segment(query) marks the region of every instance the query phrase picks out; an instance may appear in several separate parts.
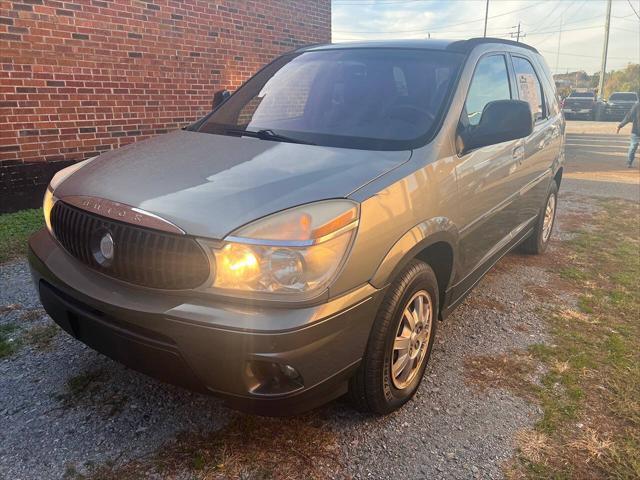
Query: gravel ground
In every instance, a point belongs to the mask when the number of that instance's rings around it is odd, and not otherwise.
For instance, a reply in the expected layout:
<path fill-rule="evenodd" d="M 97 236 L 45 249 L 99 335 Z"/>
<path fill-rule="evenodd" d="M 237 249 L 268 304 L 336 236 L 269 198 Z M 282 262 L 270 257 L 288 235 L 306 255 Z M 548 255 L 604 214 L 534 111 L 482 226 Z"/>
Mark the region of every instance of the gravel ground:
<path fill-rule="evenodd" d="M 383 418 L 361 415 L 339 400 L 311 414 L 312 419 L 337 435 L 347 473 L 356 478 L 503 478 L 503 464 L 513 456 L 516 431 L 531 426 L 541 416 L 538 408 L 502 390 L 480 391 L 465 381 L 464 360 L 473 356 L 507 352 L 546 340 L 543 320 L 538 315 L 540 304 L 548 300 L 536 293 L 553 281 L 552 265 L 545 258 L 510 254 L 495 267 L 447 322 L 440 323 L 433 355 L 417 397 L 400 411 Z M 120 366 L 60 332 L 48 347 L 29 344 L 23 340 L 30 331 L 53 323 L 40 308 L 24 260 L 0 266 L 0 325 L 12 323 L 20 327 L 12 336 L 22 344 L 15 355 L 0 360 L 0 479 L 60 478 L 71 467 L 84 471 L 90 466 L 133 459 L 157 450 L 180 432 L 214 431 L 223 427 L 238 414 L 225 408 L 220 401 L 160 383 Z M 594 207 L 590 199 L 562 190 L 557 234 L 546 257 L 553 256 L 558 244 L 568 237 L 561 226 L 588 218 Z"/>

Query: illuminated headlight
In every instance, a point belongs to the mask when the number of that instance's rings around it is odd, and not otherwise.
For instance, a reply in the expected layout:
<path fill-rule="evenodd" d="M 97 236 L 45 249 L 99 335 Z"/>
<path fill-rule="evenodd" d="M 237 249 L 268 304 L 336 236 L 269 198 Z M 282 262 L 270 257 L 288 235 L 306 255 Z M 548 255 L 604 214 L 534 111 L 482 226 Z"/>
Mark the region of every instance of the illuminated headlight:
<path fill-rule="evenodd" d="M 51 212 L 57 199 L 54 194 L 56 188 L 67 178 L 96 157 L 93 157 L 86 160 L 74 164 L 59 171 L 54 175 L 47 188 L 43 200 L 43 211 L 45 223 L 48 230 L 53 234 L 51 223 Z"/>
<path fill-rule="evenodd" d="M 309 296 L 322 290 L 331 282 L 343 262 L 357 228 L 359 211 L 357 203 L 347 200 L 329 200 L 298 207 L 266 217 L 240 229 L 229 236 L 221 243 L 203 241 L 211 253 L 214 266 L 209 288 L 232 292 L 248 293 L 255 292 Z"/>

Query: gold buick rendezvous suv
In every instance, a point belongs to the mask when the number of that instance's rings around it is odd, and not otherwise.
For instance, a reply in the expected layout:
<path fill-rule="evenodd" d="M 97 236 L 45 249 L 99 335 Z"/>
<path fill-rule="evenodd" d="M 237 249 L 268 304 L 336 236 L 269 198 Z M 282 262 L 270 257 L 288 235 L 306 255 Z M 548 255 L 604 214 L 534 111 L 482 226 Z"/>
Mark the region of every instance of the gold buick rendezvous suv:
<path fill-rule="evenodd" d="M 421 40 L 324 45 L 302 48 L 272 61 L 234 93 L 218 92 L 212 113 L 184 129 L 112 151 L 62 170 L 52 179 L 43 202 L 47 227 L 30 238 L 30 265 L 44 308 L 63 329 L 91 347 L 135 369 L 190 388 L 219 395 L 238 408 L 264 414 L 295 414 L 347 393 L 358 408 L 383 414 L 398 408 L 415 395 L 429 358 L 439 318 L 444 319 L 502 256 L 518 245 L 529 253 L 543 253 L 551 236 L 563 166 L 564 122 L 548 67 L 535 49 L 520 43 L 488 38 L 461 41 Z"/>

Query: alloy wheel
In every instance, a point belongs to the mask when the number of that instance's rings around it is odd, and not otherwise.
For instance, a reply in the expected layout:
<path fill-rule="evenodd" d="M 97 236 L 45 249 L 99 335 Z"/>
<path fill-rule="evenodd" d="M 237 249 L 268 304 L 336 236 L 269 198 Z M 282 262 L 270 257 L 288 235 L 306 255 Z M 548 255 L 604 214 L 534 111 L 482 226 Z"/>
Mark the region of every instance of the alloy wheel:
<path fill-rule="evenodd" d="M 423 289 L 414 294 L 408 302 L 402 312 L 402 317 L 400 321 L 392 347 L 391 366 L 391 376 L 394 386 L 398 389 L 403 389 L 409 386 L 420 371 L 427 352 L 432 329 L 433 313 L 433 304 L 429 293 Z"/>
<path fill-rule="evenodd" d="M 542 238 L 543 242 L 547 242 L 550 236 L 554 221 L 556 205 L 556 197 L 553 193 L 549 197 L 546 207 L 543 222 L 543 233 Z"/>

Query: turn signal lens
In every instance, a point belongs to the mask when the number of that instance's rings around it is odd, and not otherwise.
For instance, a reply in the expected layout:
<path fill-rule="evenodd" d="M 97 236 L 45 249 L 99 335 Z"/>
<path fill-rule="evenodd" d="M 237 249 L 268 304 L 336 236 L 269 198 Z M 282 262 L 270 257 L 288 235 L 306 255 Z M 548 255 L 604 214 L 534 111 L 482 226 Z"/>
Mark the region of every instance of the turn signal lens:
<path fill-rule="evenodd" d="M 210 288 L 248 293 L 257 292 L 278 294 L 311 296 L 327 287 L 343 262 L 357 227 L 359 211 L 356 203 L 346 200 L 331 200 L 302 206 L 266 217 L 240 229 L 225 239 L 221 245 L 204 241 L 215 260 L 215 267 Z"/>
<path fill-rule="evenodd" d="M 88 159 L 74 164 L 58 171 L 52 178 L 48 186 L 43 199 L 43 209 L 45 224 L 50 233 L 53 233 L 50 219 L 51 211 L 57 199 L 54 195 L 55 190 L 66 178 L 97 157 L 92 157 Z"/>
<path fill-rule="evenodd" d="M 51 223 L 51 212 L 55 203 L 58 200 L 53 196 L 53 191 L 50 186 L 49 186 L 45 192 L 43 200 L 43 211 L 45 223 L 47 228 L 49 232 L 53 234 Z"/>
<path fill-rule="evenodd" d="M 264 240 L 278 240 L 286 242 L 307 241 L 317 241 L 356 222 L 358 215 L 357 205 L 347 200 L 330 200 L 301 206 L 269 216 L 242 228 L 233 234 L 233 237 L 241 237 L 255 241 Z"/>

